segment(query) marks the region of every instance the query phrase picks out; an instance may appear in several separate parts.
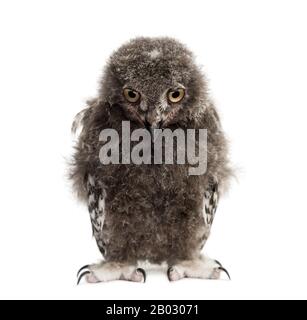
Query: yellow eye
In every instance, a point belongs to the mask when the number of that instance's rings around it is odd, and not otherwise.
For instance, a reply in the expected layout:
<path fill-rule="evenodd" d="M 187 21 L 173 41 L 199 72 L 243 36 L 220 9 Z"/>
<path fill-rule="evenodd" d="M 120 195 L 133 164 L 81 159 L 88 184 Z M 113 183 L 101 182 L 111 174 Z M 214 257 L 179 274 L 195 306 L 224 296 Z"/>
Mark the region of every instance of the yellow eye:
<path fill-rule="evenodd" d="M 125 98 L 128 102 L 135 103 L 139 101 L 140 99 L 140 95 L 137 91 L 127 88 L 125 89 L 124 89 L 123 93 Z"/>
<path fill-rule="evenodd" d="M 179 89 L 171 90 L 168 93 L 168 100 L 172 103 L 177 103 L 181 101 L 184 98 L 185 94 L 185 90 L 182 88 L 177 88 Z"/>

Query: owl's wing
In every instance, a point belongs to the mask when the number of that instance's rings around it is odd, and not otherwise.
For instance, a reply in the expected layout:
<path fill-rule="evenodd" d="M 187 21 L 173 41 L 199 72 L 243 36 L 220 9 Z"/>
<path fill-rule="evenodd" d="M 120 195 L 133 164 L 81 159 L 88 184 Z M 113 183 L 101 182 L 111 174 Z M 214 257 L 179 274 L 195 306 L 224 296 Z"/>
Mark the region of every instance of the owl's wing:
<path fill-rule="evenodd" d="M 88 207 L 94 236 L 97 243 L 99 249 L 103 256 L 105 254 L 105 243 L 103 239 L 103 235 L 102 231 L 105 217 L 105 191 L 97 182 L 94 176 L 89 174 L 87 178 L 86 186 L 88 195 Z"/>
<path fill-rule="evenodd" d="M 203 211 L 205 223 L 207 227 L 211 228 L 211 226 L 213 222 L 217 208 L 219 197 L 218 184 L 219 183 L 215 181 L 211 186 L 211 184 L 205 192 L 204 197 L 203 204 Z"/>
<path fill-rule="evenodd" d="M 212 225 L 215 215 L 217 208 L 219 197 L 218 184 L 219 183 L 215 182 L 214 183 L 210 183 L 204 194 L 203 203 L 203 212 L 204 228 L 204 232 L 201 238 L 200 243 L 201 250 L 204 246 L 206 242 L 209 237 Z"/>
<path fill-rule="evenodd" d="M 73 134 L 74 134 L 78 137 L 80 136 L 85 126 L 87 128 L 91 120 L 91 116 L 94 112 L 95 108 L 96 108 L 100 105 L 101 105 L 105 104 L 98 99 L 93 99 L 88 101 L 87 102 L 87 107 L 79 112 L 74 118 L 71 130 Z"/>

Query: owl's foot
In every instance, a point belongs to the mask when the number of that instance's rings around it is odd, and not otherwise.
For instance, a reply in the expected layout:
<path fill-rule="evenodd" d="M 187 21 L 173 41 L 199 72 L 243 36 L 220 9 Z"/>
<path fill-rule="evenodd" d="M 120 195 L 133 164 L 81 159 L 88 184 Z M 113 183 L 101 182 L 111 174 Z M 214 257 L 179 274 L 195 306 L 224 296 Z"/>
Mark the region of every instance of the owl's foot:
<path fill-rule="evenodd" d="M 228 272 L 218 261 L 205 257 L 201 257 L 200 259 L 187 261 L 183 261 L 173 266 L 168 269 L 168 277 L 170 281 L 177 281 L 184 278 L 189 278 L 210 279 L 220 279 L 222 272 L 226 273 L 230 281 L 230 277 Z"/>
<path fill-rule="evenodd" d="M 123 280 L 135 282 L 146 282 L 146 272 L 142 269 L 134 266 L 121 263 L 111 262 L 105 262 L 95 265 L 89 265 L 82 267 L 79 271 L 77 276 L 79 285 L 83 278 L 88 283 L 109 282 L 107 281 Z"/>

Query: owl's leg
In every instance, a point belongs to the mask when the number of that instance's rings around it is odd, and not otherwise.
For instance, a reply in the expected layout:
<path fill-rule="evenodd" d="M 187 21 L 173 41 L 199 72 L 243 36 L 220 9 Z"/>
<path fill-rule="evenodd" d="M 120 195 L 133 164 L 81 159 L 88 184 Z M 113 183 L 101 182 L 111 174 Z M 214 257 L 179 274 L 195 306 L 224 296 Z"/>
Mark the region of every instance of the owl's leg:
<path fill-rule="evenodd" d="M 129 264 L 120 263 L 114 262 L 102 262 L 101 264 L 89 265 L 82 268 L 80 270 L 78 273 L 78 285 L 82 279 L 85 279 L 87 283 L 92 283 L 105 282 L 119 280 L 123 280 L 135 282 L 146 282 L 146 274 L 144 270 L 133 265 Z"/>
<path fill-rule="evenodd" d="M 170 281 L 176 281 L 185 278 L 213 279 L 220 279 L 222 272 L 225 272 L 230 279 L 229 273 L 227 271 L 218 261 L 210 259 L 211 258 L 201 256 L 200 258 L 193 260 L 188 260 L 182 261 L 172 266 L 168 270 L 168 277 Z"/>

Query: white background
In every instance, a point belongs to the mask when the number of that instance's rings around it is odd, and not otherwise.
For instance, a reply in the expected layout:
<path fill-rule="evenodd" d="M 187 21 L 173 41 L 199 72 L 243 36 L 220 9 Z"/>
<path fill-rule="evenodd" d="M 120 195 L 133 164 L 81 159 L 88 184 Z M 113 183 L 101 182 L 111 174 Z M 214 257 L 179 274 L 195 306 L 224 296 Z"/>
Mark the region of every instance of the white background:
<path fill-rule="evenodd" d="M 307 298 L 307 258 L 306 254 L 307 232 L 306 178 L 307 64 L 307 6 L 306 1 L 237 1 L 188 1 L 174 0 L 136 1 L 83 1 L 71 0 L 33 1 L 0 0 L 0 132 L 1 136 L 0 181 L 0 298 L 166 299 L 261 298 Z M 170 284 L 163 273 L 149 273 L 147 284 L 116 282 L 104 284 L 75 286 L 75 273 L 82 265 L 97 261 L 100 257 L 91 233 L 87 210 L 74 199 L 65 176 L 72 145 L 70 126 L 74 115 L 83 107 L 86 99 L 95 96 L 101 71 L 107 57 L 126 40 L 139 35 L 150 36 L 173 36 L 185 43 L 193 50 L 209 79 L 211 91 L 222 117 L 223 125 L 231 143 L 231 158 L 237 170 L 238 182 L 234 182 L 228 196 L 222 200 L 206 250 L 210 256 L 221 261 L 232 275 L 233 281 L 212 281 L 186 280 Z"/>

